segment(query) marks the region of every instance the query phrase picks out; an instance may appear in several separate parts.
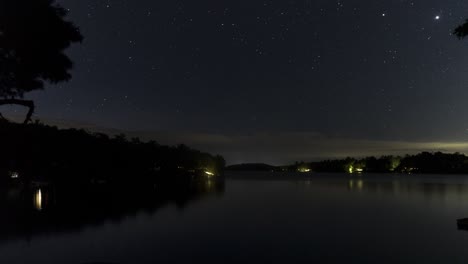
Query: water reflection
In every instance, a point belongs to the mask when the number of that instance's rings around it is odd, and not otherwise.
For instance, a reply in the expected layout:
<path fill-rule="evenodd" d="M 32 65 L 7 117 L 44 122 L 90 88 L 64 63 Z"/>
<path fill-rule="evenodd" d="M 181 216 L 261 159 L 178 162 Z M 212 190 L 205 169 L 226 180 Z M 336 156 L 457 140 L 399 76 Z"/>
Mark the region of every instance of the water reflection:
<path fill-rule="evenodd" d="M 451 182 L 429 181 L 415 181 L 398 179 L 383 181 L 385 180 L 361 179 L 350 179 L 348 185 L 348 190 L 351 191 L 386 194 L 391 194 L 395 196 L 405 196 L 415 194 L 421 195 L 425 197 L 431 197 L 444 200 L 452 198 L 457 199 L 461 199 L 468 198 L 468 184 Z"/>
<path fill-rule="evenodd" d="M 34 208 L 39 211 L 41 211 L 43 209 L 42 206 L 42 193 L 41 189 L 37 189 L 34 195 L 34 199 L 33 201 L 34 205 Z"/>
<path fill-rule="evenodd" d="M 365 194 L 375 194 L 390 195 L 400 197 L 416 196 L 421 197 L 441 200 L 445 201 L 454 200 L 468 200 L 468 180 L 461 176 L 425 176 L 421 177 L 401 175 L 360 175 L 362 176 L 344 177 L 318 177 L 306 179 L 296 179 L 296 183 L 308 188 L 326 188 L 332 191 L 346 190 L 349 192 L 353 192 Z"/>
<path fill-rule="evenodd" d="M 361 179 L 356 179 L 358 180 L 352 179 L 351 178 L 348 182 L 348 189 L 351 190 L 356 190 L 360 191 L 363 190 L 364 185 L 364 181 Z"/>
<path fill-rule="evenodd" d="M 110 186 L 102 185 L 72 188 L 60 187 L 52 185 L 29 189 L 23 185 L 4 188 L 0 193 L 0 210 L 2 214 L 0 221 L 0 243 L 8 240 L 25 238 L 29 240 L 32 237 L 43 234 L 80 231 L 87 226 L 101 225 L 109 220 L 115 222 L 142 212 L 153 214 L 160 208 L 170 204 L 175 204 L 181 211 L 193 201 L 211 195 L 221 195 L 224 191 L 224 179 L 198 179 L 192 181 L 173 183 L 161 182 L 154 186 L 139 187 L 133 186 Z"/>
<path fill-rule="evenodd" d="M 136 192 L 131 187 L 119 188 L 79 188 L 69 189 L 41 186 L 41 210 L 36 210 L 34 199 L 38 189 L 27 192 L 12 190 L 0 198 L 0 205 L 3 215 L 0 219 L 0 241 L 15 240 L 1 245 L 0 263 L 86 263 L 93 261 L 124 263 L 269 263 L 436 263 L 466 263 L 468 252 L 464 249 L 468 243 L 468 234 L 457 230 L 456 220 L 468 216 L 468 178 L 451 176 L 426 176 L 414 177 L 383 175 L 296 175 L 258 174 L 251 176 L 234 175 L 227 178 L 229 191 L 223 194 L 224 184 L 217 181 L 192 181 L 177 187 L 160 183 Z M 183 214 L 172 208 L 158 211 L 164 205 L 173 204 L 183 209 L 197 199 L 222 194 L 224 199 L 205 199 Z M 56 235 L 60 232 L 75 232 L 85 228 L 86 232 L 70 235 Z M 34 238 L 25 243 L 17 239 Z M 116 221 L 120 224 L 107 224 Z M 48 237 L 39 237 L 49 233 Z"/>

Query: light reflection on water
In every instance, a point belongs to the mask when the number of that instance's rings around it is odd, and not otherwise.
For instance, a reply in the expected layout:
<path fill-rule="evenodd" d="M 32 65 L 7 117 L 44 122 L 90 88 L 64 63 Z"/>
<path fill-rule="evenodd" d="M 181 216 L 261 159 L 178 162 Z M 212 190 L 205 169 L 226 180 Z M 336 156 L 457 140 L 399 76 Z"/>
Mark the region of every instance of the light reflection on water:
<path fill-rule="evenodd" d="M 430 175 L 426 176 L 388 175 L 374 175 L 357 175 L 340 178 L 335 177 L 327 178 L 323 175 L 319 177 L 311 177 L 304 179 L 296 179 L 295 184 L 310 188 L 314 188 L 318 189 L 329 188 L 329 190 L 341 190 L 345 189 L 350 192 L 355 192 L 365 194 L 391 195 L 400 198 L 406 198 L 410 196 L 414 197 L 444 200 L 464 200 L 468 201 L 468 176 L 456 175 L 444 176 Z M 275 179 L 279 181 L 284 179 Z"/>
<path fill-rule="evenodd" d="M 40 222 L 37 226 L 28 223 L 27 228 L 35 230 L 47 227 L 47 236 L 42 236 L 43 232 L 30 232 L 26 238 L 14 239 L 16 234 L 0 230 L 0 263 L 70 263 L 106 262 L 123 263 L 346 263 L 467 263 L 468 232 L 457 230 L 456 219 L 468 216 L 468 176 L 434 176 L 370 175 L 353 176 L 345 175 L 267 175 L 256 173 L 251 174 L 231 174 L 226 181 L 225 192 L 217 192 L 217 182 L 209 180 L 192 184 L 188 193 L 202 193 L 206 195 L 185 196 L 189 203 L 180 198 L 188 192 L 183 192 L 171 198 L 183 207 L 176 207 L 170 203 L 164 203 L 148 213 L 148 207 L 130 209 L 133 203 L 147 200 L 131 200 L 134 193 L 120 192 L 121 199 L 108 199 L 116 204 L 107 202 L 97 205 L 94 212 L 84 206 L 78 208 L 76 228 L 64 228 L 64 223 L 71 220 L 63 216 L 56 204 L 46 205 L 50 190 L 36 190 L 33 205 L 37 214 L 22 214 Z M 91 220 L 97 215 L 114 219 L 115 207 L 129 207 L 118 212 L 118 222 L 98 221 Z M 18 229 L 14 221 L 7 223 Z M 56 196 L 57 204 L 60 205 L 60 196 Z M 215 196 L 205 196 L 211 193 L 219 194 Z M 49 250 L 52 254 L 42 254 Z"/>
<path fill-rule="evenodd" d="M 356 180 L 352 179 L 351 178 L 348 182 L 349 189 L 352 190 L 357 190 L 361 191 L 363 189 L 364 185 L 363 180 L 361 179 Z"/>
<path fill-rule="evenodd" d="M 42 200 L 42 193 L 41 189 L 39 189 L 35 191 L 33 203 L 36 210 L 41 211 L 43 209 Z"/>

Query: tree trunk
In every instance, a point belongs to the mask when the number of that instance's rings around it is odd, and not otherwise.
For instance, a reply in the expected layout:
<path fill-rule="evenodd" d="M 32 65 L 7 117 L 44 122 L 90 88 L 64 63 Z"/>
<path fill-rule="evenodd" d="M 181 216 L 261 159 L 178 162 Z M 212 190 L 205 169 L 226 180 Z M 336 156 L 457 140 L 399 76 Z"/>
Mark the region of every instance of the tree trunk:
<path fill-rule="evenodd" d="M 28 100 L 16 99 L 12 98 L 14 99 L 0 99 L 0 105 L 18 105 L 23 106 L 29 108 L 29 110 L 23 123 L 26 124 L 31 121 L 31 118 L 33 114 L 35 109 L 35 105 L 33 101 L 32 100 Z M 4 120 L 4 118 L 0 113 L 1 118 L 3 118 Z"/>

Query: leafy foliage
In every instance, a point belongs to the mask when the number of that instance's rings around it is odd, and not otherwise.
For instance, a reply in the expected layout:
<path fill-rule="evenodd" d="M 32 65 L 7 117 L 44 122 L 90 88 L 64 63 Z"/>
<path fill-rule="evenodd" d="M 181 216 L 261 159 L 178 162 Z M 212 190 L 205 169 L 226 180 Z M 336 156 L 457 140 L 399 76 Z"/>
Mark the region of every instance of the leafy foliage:
<path fill-rule="evenodd" d="M 23 97 L 24 93 L 39 89 L 43 89 L 45 81 L 56 83 L 69 80 L 71 76 L 69 71 L 72 67 L 72 62 L 64 52 L 73 42 L 81 42 L 83 38 L 78 29 L 73 23 L 66 21 L 67 10 L 56 4 L 51 0 L 0 0 L 0 97 L 8 98 Z"/>
<path fill-rule="evenodd" d="M 453 34 L 459 38 L 460 39 L 462 39 L 468 36 L 468 20 L 466 20 L 464 24 L 460 25 L 454 30 Z"/>

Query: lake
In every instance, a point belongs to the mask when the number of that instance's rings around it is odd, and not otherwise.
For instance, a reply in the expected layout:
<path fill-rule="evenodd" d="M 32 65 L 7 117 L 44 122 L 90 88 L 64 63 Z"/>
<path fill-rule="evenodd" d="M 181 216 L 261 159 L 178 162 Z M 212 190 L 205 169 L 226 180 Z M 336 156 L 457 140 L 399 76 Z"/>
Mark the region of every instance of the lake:
<path fill-rule="evenodd" d="M 356 175 L 334 174 L 229 173 L 219 189 L 210 181 L 184 193 L 171 196 L 170 192 L 155 188 L 155 192 L 165 192 L 164 199 L 156 196 L 135 198 L 133 193 L 120 192 L 105 201 L 93 202 L 93 196 L 75 197 L 74 202 L 60 203 L 60 195 L 48 195 L 46 190 L 38 190 L 28 198 L 21 198 L 12 189 L 0 203 L 2 214 L 0 233 L 0 263 L 185 263 L 468 263 L 468 231 L 457 230 L 456 219 L 468 217 L 468 176 L 451 175 L 389 175 L 376 174 Z"/>

